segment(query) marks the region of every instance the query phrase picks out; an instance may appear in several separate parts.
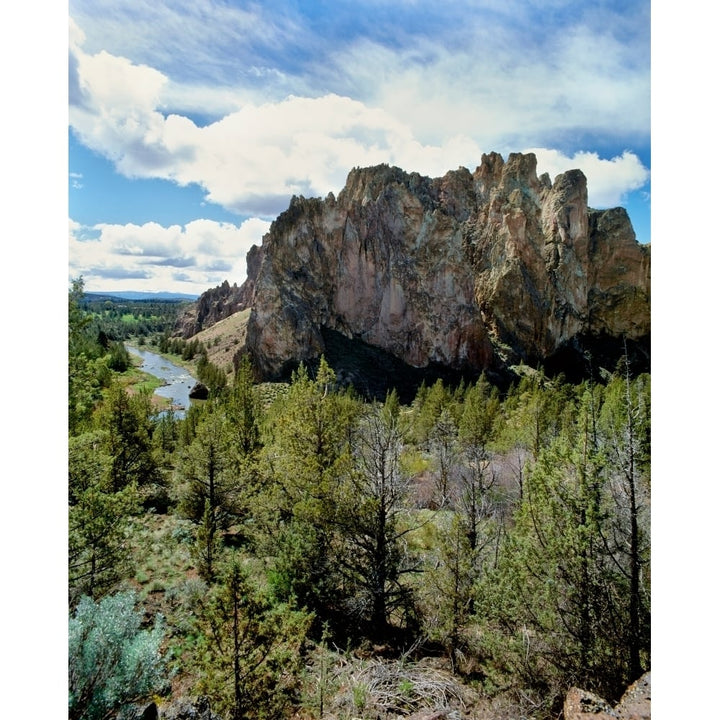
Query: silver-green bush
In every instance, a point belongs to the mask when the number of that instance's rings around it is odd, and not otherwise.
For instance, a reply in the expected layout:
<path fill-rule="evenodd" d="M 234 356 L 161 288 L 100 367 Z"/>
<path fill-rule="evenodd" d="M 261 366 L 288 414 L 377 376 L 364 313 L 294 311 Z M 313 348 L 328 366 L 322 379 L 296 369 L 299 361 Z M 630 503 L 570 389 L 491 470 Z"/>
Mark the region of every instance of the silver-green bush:
<path fill-rule="evenodd" d="M 132 591 L 105 597 L 98 604 L 86 596 L 82 598 L 69 624 L 69 720 L 92 720 L 105 717 L 109 711 L 116 711 L 141 700 L 162 687 L 165 679 L 165 669 L 160 647 L 163 637 L 162 617 L 158 615 L 152 630 L 141 630 L 142 612 L 135 609 L 136 598 Z"/>

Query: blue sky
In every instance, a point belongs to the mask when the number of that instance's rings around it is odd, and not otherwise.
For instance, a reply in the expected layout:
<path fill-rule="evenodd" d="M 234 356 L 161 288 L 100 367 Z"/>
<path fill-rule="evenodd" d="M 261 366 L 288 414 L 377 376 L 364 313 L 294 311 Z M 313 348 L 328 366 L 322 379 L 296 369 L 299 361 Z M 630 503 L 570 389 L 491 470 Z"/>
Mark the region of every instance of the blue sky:
<path fill-rule="evenodd" d="M 573 2 L 562 0 L 491 0 L 484 2 L 292 2 L 256 3 L 209 0 L 179 3 L 168 0 L 71 0 L 69 4 L 69 277 L 83 276 L 88 290 L 145 290 L 199 293 L 226 280 L 240 284 L 245 278 L 245 254 L 252 244 L 259 244 L 272 219 L 286 208 L 292 195 L 321 196 L 341 190 L 350 168 L 385 162 L 435 177 L 462 165 L 474 171 L 484 152 L 536 152 L 539 173 L 581 168 L 588 178 L 589 204 L 594 207 L 626 206 L 640 242 L 650 242 L 650 2 Z"/>

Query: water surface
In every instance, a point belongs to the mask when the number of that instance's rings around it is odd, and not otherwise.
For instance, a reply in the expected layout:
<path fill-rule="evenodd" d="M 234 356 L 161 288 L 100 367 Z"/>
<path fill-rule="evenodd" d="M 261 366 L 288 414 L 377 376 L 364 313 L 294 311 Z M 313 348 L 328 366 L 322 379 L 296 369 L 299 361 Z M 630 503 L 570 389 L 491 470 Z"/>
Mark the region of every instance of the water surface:
<path fill-rule="evenodd" d="M 166 384 L 156 389 L 154 393 L 160 397 L 169 399 L 176 417 L 185 418 L 185 413 L 191 402 L 189 395 L 190 391 L 197 381 L 186 369 L 174 364 L 158 354 L 145 349 L 127 346 L 129 352 L 141 358 L 143 362 L 140 367 L 142 371 L 164 380 Z"/>

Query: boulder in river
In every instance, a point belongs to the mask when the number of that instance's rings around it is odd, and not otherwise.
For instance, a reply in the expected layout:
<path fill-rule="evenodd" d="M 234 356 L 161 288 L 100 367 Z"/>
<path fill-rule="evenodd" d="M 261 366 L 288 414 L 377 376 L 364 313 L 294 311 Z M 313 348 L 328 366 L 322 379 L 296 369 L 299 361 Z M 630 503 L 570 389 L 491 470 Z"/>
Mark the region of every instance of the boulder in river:
<path fill-rule="evenodd" d="M 192 399 L 196 399 L 205 400 L 208 398 L 209 392 L 208 388 L 202 382 L 197 382 L 191 390 L 188 396 Z"/>

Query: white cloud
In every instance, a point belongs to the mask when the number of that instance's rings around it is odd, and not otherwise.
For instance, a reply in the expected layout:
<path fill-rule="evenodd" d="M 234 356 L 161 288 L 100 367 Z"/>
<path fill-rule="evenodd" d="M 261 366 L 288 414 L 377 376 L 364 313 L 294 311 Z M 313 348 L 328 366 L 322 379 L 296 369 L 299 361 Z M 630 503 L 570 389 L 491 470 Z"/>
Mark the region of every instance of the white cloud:
<path fill-rule="evenodd" d="M 180 3 L 164 0 L 72 0 L 71 14 L 87 32 L 89 42 L 93 42 L 93 49 L 112 48 L 113 52 L 141 58 L 142 62 L 157 65 L 182 64 L 181 58 L 191 56 L 195 59 L 192 65 L 199 64 L 205 69 L 222 62 L 222 52 L 218 53 L 216 48 L 226 49 L 228 45 L 251 46 L 260 38 L 268 42 L 277 42 L 286 39 L 286 34 L 271 21 L 277 16 L 270 11 L 263 18 L 263 7 L 259 6 L 245 10 L 232 3 L 221 3 L 210 0 L 195 0 L 191 3 Z M 186 68 L 189 73 L 193 70 L 191 66 Z"/>
<path fill-rule="evenodd" d="M 580 25 L 554 34 L 546 28 L 547 36 L 526 37 L 511 26 L 489 27 L 469 17 L 464 35 L 453 45 L 429 40 L 407 49 L 395 50 L 369 40 L 342 47 L 333 57 L 333 65 L 339 67 L 346 83 L 364 102 L 381 106 L 395 118 L 413 128 L 414 135 L 424 143 L 442 144 L 449 135 L 461 134 L 471 137 L 486 150 L 511 151 L 568 129 L 616 134 L 620 127 L 625 132 L 648 133 L 650 115 L 649 65 L 637 61 L 633 46 L 618 41 L 613 35 Z"/>
<path fill-rule="evenodd" d="M 614 207 L 622 204 L 626 193 L 643 187 L 650 177 L 650 172 L 642 164 L 636 155 L 628 151 L 611 159 L 603 159 L 593 152 L 579 152 L 570 157 L 563 154 L 556 150 L 541 148 L 531 148 L 525 151 L 535 153 L 538 163 L 538 175 L 547 172 L 553 182 L 557 174 L 571 169 L 581 169 L 588 179 L 588 203 L 591 207 L 600 208 Z"/>
<path fill-rule="evenodd" d="M 261 243 L 262 237 L 269 228 L 269 223 L 257 218 L 250 218 L 239 226 L 203 219 L 192 221 L 183 227 L 178 225 L 167 227 L 152 222 L 141 225 L 100 224 L 88 229 L 73 220 L 69 220 L 70 266 L 69 278 L 84 276 L 86 290 L 126 290 L 131 279 L 133 289 L 149 291 L 162 290 L 198 294 L 225 281 L 241 283 L 246 277 L 245 255 L 252 245 Z"/>
<path fill-rule="evenodd" d="M 414 138 L 410 129 L 381 110 L 368 107 L 357 101 L 335 95 L 317 98 L 291 97 L 282 102 L 248 106 L 205 128 L 198 129 L 179 119 L 168 119 L 168 133 L 173 143 L 192 145 L 195 149 L 193 160 L 178 166 L 175 176 L 182 183 L 198 182 L 208 190 L 208 199 L 237 211 L 264 213 L 272 217 L 285 208 L 291 194 L 323 195 L 341 189 L 351 168 L 385 162 L 432 174 L 442 173 L 466 157 L 478 157 L 480 150 L 470 140 L 455 138 L 444 147 L 422 145 Z"/>
<path fill-rule="evenodd" d="M 252 93 L 209 88 L 197 95 L 213 109 L 236 107 L 214 123 L 199 128 L 188 116 L 161 113 L 170 98 L 190 104 L 191 88 L 172 82 L 157 70 L 102 51 L 92 56 L 81 51 L 82 32 L 73 25 L 71 46 L 84 103 L 71 106 L 70 121 L 85 144 L 115 161 L 117 169 L 128 177 L 152 177 L 199 185 L 207 191 L 207 199 L 239 213 L 272 218 L 284 209 L 292 194 L 321 195 L 341 189 L 350 168 L 385 162 L 435 177 L 462 164 L 473 169 L 484 151 L 497 150 L 505 155 L 549 133 L 585 129 L 614 131 L 621 125 L 630 131 L 648 128 L 647 77 L 644 67 L 633 69 L 627 50 L 610 36 L 578 29 L 562 38 L 554 57 L 539 62 L 545 46 L 530 47 L 519 57 L 508 36 L 489 37 L 485 28 L 469 28 L 466 39 L 485 41 L 476 52 L 464 46 L 452 51 L 429 42 L 412 50 L 391 50 L 371 42 L 358 42 L 334 56 L 332 65 L 344 72 L 346 84 L 375 104 L 332 93 L 317 97 L 290 96 L 283 100 L 261 103 L 247 101 Z M 589 177 L 592 202 L 598 205 L 616 204 L 624 193 L 643 185 L 649 174 L 632 152 L 607 161 L 591 153 L 578 153 L 567 161 L 557 151 L 542 151 L 543 162 L 558 171 L 580 166 Z"/>

